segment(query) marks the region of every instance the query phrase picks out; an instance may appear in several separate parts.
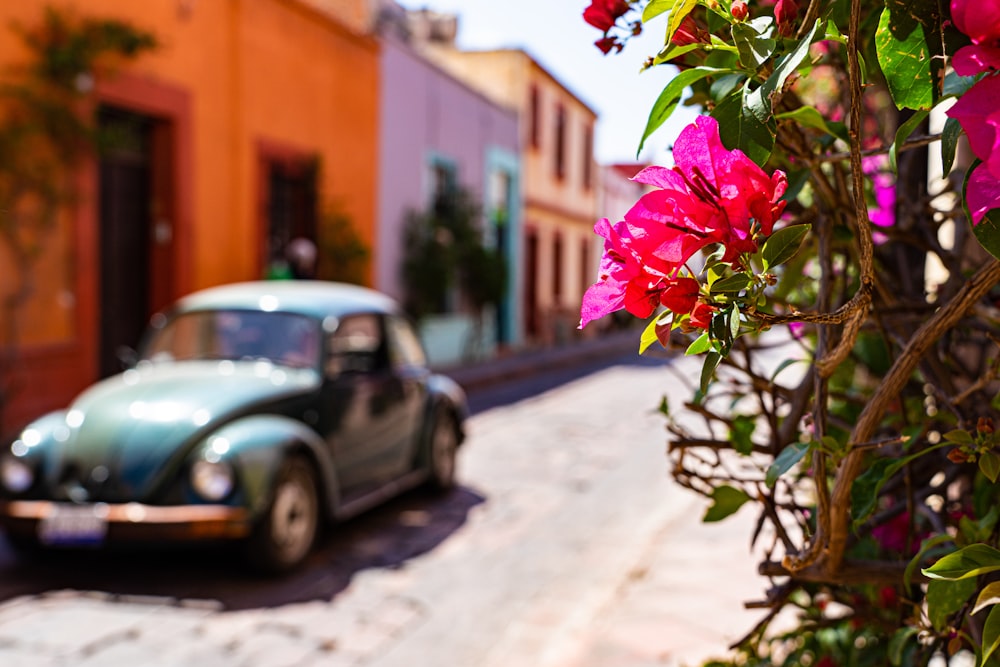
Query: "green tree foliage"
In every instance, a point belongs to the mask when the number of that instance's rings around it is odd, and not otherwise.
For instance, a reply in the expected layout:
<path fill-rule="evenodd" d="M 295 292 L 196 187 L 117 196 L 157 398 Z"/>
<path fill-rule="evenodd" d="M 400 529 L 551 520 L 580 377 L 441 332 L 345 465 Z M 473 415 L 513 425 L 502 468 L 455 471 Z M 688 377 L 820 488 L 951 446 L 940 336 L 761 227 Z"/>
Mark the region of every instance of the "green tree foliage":
<path fill-rule="evenodd" d="M 335 206 L 330 206 L 320 218 L 318 233 L 319 242 L 318 269 L 317 275 L 320 279 L 358 284 L 366 284 L 368 280 L 369 263 L 371 251 L 359 235 L 349 216 Z"/>
<path fill-rule="evenodd" d="M 480 224 L 482 209 L 468 190 L 456 189 L 440 193 L 426 211 L 408 213 L 404 236 L 404 255 L 401 272 L 406 291 L 405 306 L 415 318 L 467 308 L 477 317 L 485 307 L 499 304 L 503 297 L 506 283 L 506 269 L 498 253 L 485 245 Z"/>

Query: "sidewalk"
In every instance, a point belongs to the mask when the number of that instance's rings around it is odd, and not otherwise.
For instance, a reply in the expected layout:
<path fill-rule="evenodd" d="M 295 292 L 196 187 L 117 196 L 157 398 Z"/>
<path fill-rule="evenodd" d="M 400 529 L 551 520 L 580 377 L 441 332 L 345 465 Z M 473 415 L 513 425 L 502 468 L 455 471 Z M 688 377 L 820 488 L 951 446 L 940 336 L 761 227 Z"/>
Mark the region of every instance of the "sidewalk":
<path fill-rule="evenodd" d="M 533 374 L 565 368 L 631 353 L 637 356 L 641 330 L 636 328 L 621 330 L 616 330 L 590 338 L 572 341 L 565 344 L 514 350 L 491 359 L 460 365 L 443 366 L 434 369 L 452 378 L 468 391 L 499 383 L 529 376 Z"/>

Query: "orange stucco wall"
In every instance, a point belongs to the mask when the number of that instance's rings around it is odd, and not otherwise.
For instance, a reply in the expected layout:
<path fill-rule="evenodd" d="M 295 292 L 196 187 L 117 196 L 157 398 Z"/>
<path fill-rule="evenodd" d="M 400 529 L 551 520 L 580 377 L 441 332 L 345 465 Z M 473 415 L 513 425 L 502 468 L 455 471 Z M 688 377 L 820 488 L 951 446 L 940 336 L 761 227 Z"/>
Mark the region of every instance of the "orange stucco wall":
<path fill-rule="evenodd" d="M 124 66 L 116 79 L 98 86 L 99 99 L 149 113 L 167 110 L 178 129 L 172 136 L 175 167 L 170 207 L 175 243 L 168 267 L 170 298 L 208 285 L 261 277 L 264 238 L 260 155 L 263 145 L 321 162 L 318 207 L 334 202 L 351 218 L 362 239 L 371 246 L 375 238 L 378 116 L 378 46 L 376 40 L 358 34 L 305 0 L 22 0 L 0 4 L 0 69 L 24 59 L 19 41 L 5 28 L 12 20 L 27 26 L 38 25 L 46 5 L 77 15 L 120 19 L 153 32 L 161 46 Z M 37 288 L 20 326 L 21 368 L 28 378 L 38 378 L 38 368 L 49 368 L 56 391 L 36 394 L 37 381 L 29 380 L 13 407 L 14 418 L 60 405 L 95 378 L 94 358 L 98 308 L 95 269 L 97 264 L 95 171 L 92 163 L 81 170 L 81 198 L 46 242 L 36 273 Z M 0 289 L 11 281 L 11 268 L 0 249 Z M 163 99 L 161 106 L 144 104 L 149 95 Z"/>

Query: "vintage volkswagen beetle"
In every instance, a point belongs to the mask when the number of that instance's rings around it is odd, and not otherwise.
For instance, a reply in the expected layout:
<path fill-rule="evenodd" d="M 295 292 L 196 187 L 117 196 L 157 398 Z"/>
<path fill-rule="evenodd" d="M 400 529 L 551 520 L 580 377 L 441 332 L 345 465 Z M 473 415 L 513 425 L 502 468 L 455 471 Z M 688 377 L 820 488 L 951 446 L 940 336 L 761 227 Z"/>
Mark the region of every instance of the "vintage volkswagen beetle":
<path fill-rule="evenodd" d="M 241 540 L 251 562 L 271 572 L 293 568 L 307 556 L 324 521 L 346 518 L 423 482 L 445 489 L 454 483 L 456 449 L 461 442 L 467 409 L 463 390 L 451 380 L 428 370 L 418 336 L 393 300 L 373 290 L 350 285 L 308 281 L 269 281 L 234 284 L 203 290 L 181 300 L 166 313 L 154 317 L 132 367 L 85 390 L 66 411 L 51 413 L 32 423 L 0 451 L 0 519 L 15 546 L 99 544 L 118 541 L 224 539 Z"/>

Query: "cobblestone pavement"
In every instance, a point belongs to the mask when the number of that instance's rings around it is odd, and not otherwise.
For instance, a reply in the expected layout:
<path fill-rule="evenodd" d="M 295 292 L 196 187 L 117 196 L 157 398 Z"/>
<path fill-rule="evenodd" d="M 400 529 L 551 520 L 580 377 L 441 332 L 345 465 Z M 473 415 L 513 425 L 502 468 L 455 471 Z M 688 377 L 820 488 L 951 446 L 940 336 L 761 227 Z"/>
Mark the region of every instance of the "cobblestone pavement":
<path fill-rule="evenodd" d="M 708 526 L 701 525 L 702 503 L 670 482 L 664 451 L 663 420 L 654 410 L 665 391 L 678 403 L 690 394 L 662 365 L 616 365 L 526 401 L 485 411 L 472 418 L 459 470 L 464 484 L 485 499 L 470 510 L 467 521 L 437 547 L 394 567 L 363 569 L 332 599 L 229 612 L 212 600 L 128 597 L 73 590 L 19 597 L 0 604 L 0 665 L 7 667 L 199 667 L 335 667 L 355 665 L 378 667 L 601 667 L 698 664 L 750 628 L 758 615 L 742 610 L 742 601 L 760 596 L 763 582 L 752 576 L 754 565 L 747 553 L 750 517 Z M 680 359 L 677 368 L 696 378 L 697 361 Z M 423 518 L 415 511 L 405 518 L 417 526 Z"/>

